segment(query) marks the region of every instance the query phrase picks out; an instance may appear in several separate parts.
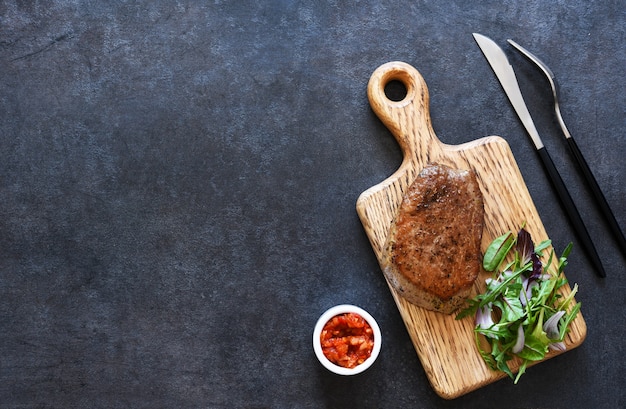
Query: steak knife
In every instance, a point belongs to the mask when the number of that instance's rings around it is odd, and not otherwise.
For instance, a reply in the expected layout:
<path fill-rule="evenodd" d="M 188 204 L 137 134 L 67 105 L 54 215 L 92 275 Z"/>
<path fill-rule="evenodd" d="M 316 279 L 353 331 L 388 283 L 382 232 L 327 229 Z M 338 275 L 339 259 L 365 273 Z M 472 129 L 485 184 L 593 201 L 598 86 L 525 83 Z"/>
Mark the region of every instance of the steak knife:
<path fill-rule="evenodd" d="M 483 35 L 477 33 L 473 33 L 474 38 L 497 77 L 514 109 L 531 139 L 541 160 L 542 164 L 563 209 L 571 222 L 575 232 L 597 273 L 601 277 L 606 277 L 606 273 L 591 238 L 568 190 L 545 147 L 531 117 L 522 95 L 513 69 L 504 52 L 494 41 Z"/>

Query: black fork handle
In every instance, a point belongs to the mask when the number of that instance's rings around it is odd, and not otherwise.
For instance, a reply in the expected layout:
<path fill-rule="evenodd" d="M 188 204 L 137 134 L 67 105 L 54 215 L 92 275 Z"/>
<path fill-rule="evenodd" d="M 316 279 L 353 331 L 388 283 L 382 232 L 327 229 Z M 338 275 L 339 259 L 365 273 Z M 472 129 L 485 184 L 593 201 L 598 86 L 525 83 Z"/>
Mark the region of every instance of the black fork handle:
<path fill-rule="evenodd" d="M 571 152 L 575 159 L 591 191 L 596 204 L 607 222 L 622 253 L 622 255 L 626 257 L 626 239 L 603 193 L 591 171 L 587 162 L 583 156 L 574 138 L 570 137 L 571 138 L 566 138 Z"/>

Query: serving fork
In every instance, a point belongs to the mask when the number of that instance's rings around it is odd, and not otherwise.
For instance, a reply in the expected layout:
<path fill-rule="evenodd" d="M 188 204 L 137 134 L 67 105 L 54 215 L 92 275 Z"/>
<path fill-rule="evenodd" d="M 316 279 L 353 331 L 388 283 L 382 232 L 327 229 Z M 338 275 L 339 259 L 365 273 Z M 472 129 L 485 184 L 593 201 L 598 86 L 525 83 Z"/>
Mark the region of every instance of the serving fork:
<path fill-rule="evenodd" d="M 559 96 L 559 87 L 555 76 L 548 66 L 536 56 L 514 41 L 508 38 L 507 42 L 538 67 L 547 79 L 551 87 L 554 103 L 554 109 L 557 120 L 568 145 L 571 154 L 577 163 L 579 171 L 581 172 L 589 187 L 596 204 L 599 208 L 610 228 L 616 240 L 623 255 L 626 256 L 626 240 L 622 231 L 602 191 L 589 166 L 577 144 L 566 126 L 560 111 Z"/>

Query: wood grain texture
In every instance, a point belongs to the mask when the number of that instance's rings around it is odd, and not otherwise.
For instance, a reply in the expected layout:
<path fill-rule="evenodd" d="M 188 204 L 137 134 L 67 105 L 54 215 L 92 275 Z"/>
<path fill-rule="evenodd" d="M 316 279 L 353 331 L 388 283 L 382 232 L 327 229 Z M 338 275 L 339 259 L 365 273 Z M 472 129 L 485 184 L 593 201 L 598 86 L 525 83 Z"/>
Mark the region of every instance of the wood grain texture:
<path fill-rule="evenodd" d="M 414 67 L 402 62 L 391 62 L 381 66 L 372 74 L 368 86 L 368 96 L 372 109 L 398 141 L 403 152 L 403 160 L 397 171 L 387 179 L 363 192 L 357 200 L 356 209 L 378 260 L 381 264 L 383 250 L 390 226 L 400 204 L 404 192 L 424 166 L 430 163 L 440 163 L 454 168 L 475 170 L 484 199 L 485 221 L 481 247 L 483 251 L 494 238 L 508 231 L 516 231 L 524 224 L 536 243 L 548 238 L 547 234 L 508 144 L 502 137 L 492 136 L 455 146 L 441 143 L 433 131 L 430 118 L 428 89 L 420 73 Z M 452 399 L 507 376 L 503 373 L 491 371 L 483 361 L 475 346 L 473 331 L 474 324 L 472 316 L 456 321 L 454 315 L 446 315 L 416 307 L 406 301 L 390 287 L 397 306 L 432 387 L 443 398 Z M 568 350 L 580 346 L 586 335 L 586 325 L 582 314 L 578 314 L 565 341 Z M 406 96 L 400 101 L 392 101 L 385 95 L 385 86 L 396 79 L 406 86 Z M 484 279 L 489 275 L 483 271 L 474 285 L 473 294 L 484 291 Z M 561 291 L 565 296 L 572 291 L 566 284 Z M 518 369 L 519 361 L 512 364 L 514 373 Z M 550 352 L 547 359 L 563 352 Z"/>

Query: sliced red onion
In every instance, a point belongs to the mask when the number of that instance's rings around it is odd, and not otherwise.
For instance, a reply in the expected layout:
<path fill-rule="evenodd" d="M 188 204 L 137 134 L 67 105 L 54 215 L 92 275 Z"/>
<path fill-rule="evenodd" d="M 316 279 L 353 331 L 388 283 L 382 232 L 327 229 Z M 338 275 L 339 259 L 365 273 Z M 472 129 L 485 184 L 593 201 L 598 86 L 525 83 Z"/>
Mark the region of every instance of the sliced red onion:
<path fill-rule="evenodd" d="M 489 304 L 481 308 L 477 308 L 475 324 L 482 329 L 487 329 L 494 325 L 492 318 L 491 311 L 491 302 Z"/>
<path fill-rule="evenodd" d="M 549 348 L 552 350 L 559 351 L 565 351 L 566 349 L 565 343 L 563 342 L 556 342 L 558 343 L 553 343 L 549 344 Z"/>
<path fill-rule="evenodd" d="M 530 300 L 532 296 L 532 289 L 537 286 L 539 285 L 537 281 L 529 279 L 530 278 L 523 277 L 522 285 L 523 291 L 520 292 L 520 296 L 519 297 L 521 302 L 523 306 L 526 306 L 528 300 Z"/>
<path fill-rule="evenodd" d="M 546 334 L 549 339 L 555 339 L 559 338 L 559 332 L 558 323 L 565 313 L 562 309 L 553 315 L 545 322 L 543 326 L 543 330 Z"/>
<path fill-rule="evenodd" d="M 512 352 L 517 354 L 517 353 L 521 352 L 524 347 L 524 343 L 525 339 L 523 326 L 520 324 L 518 328 L 518 330 L 517 339 L 515 344 L 512 349 Z"/>
<path fill-rule="evenodd" d="M 519 298 L 521 303 L 524 308 L 527 304 L 527 300 L 530 299 L 528 284 L 528 278 L 524 277 L 523 276 L 522 285 L 522 291 L 520 291 Z"/>

